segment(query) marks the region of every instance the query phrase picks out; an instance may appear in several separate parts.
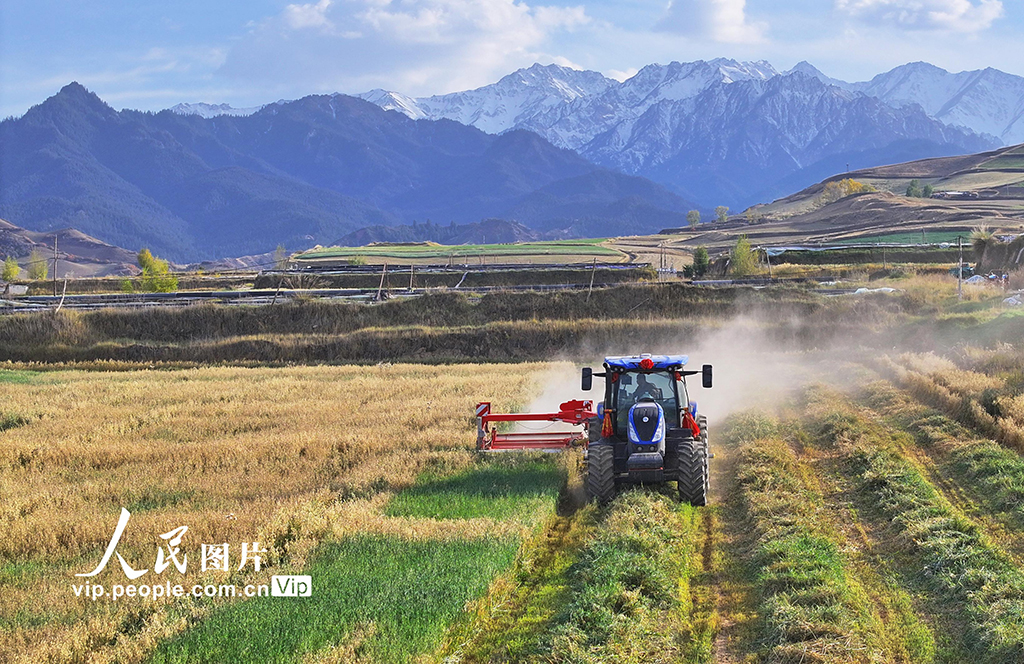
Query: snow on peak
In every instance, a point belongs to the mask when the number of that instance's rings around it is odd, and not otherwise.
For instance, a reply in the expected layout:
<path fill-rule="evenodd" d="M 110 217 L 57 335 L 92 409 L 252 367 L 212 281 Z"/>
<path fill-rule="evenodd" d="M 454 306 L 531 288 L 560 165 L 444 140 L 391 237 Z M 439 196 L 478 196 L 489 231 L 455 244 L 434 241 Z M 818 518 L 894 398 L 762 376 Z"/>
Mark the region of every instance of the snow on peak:
<path fill-rule="evenodd" d="M 648 65 L 621 83 L 594 72 L 550 64 L 535 64 L 508 74 L 495 83 L 472 90 L 416 99 L 380 89 L 357 95 L 386 109 L 399 111 L 413 118 L 449 118 L 494 134 L 517 128 L 533 130 L 560 147 L 579 149 L 600 134 L 611 130 L 628 137 L 633 123 L 655 105 L 694 99 L 712 87 L 747 82 L 759 82 L 800 74 L 853 93 L 863 93 L 896 108 L 917 103 L 932 117 L 945 123 L 996 136 L 1008 144 L 1024 142 L 1024 78 L 989 69 L 953 74 L 926 62 L 909 63 L 862 83 L 849 83 L 826 75 L 805 60 L 783 73 L 765 61 L 748 62 L 722 58 L 705 61 Z"/>
<path fill-rule="evenodd" d="M 387 110 L 392 110 L 400 112 L 413 119 L 423 119 L 429 116 L 420 108 L 416 99 L 400 93 L 381 89 L 375 89 L 366 92 L 353 95 Z"/>
<path fill-rule="evenodd" d="M 833 85 L 841 88 L 848 89 L 850 84 L 842 80 L 830 77 L 822 72 L 807 61 L 801 61 L 789 70 L 785 72 L 785 75 L 790 75 L 796 73 L 807 75 L 817 79 L 827 85 Z"/>
<path fill-rule="evenodd" d="M 550 108 L 579 99 L 599 94 L 617 83 L 597 72 L 573 69 L 555 64 L 544 65 L 535 64 L 528 68 L 520 69 L 505 76 L 495 83 L 472 90 L 428 97 L 414 98 L 394 92 L 376 90 L 356 95 L 386 109 L 399 111 L 414 119 L 451 119 L 480 129 L 489 133 L 500 133 L 521 126 L 531 118 Z"/>
<path fill-rule="evenodd" d="M 1024 142 L 1024 78 L 1008 74 L 992 68 L 954 73 L 924 62 L 916 62 L 897 67 L 866 82 L 852 84 L 852 89 L 877 98 L 892 106 L 918 104 L 931 116 L 947 124 L 967 127 L 978 133 L 990 134 L 1009 144 Z"/>
<path fill-rule="evenodd" d="M 248 116 L 260 110 L 264 106 L 259 106 L 247 108 L 235 108 L 226 103 L 218 104 L 201 103 L 180 103 L 167 110 L 180 115 L 198 115 L 205 118 L 210 118 L 223 115 L 234 116 Z"/>

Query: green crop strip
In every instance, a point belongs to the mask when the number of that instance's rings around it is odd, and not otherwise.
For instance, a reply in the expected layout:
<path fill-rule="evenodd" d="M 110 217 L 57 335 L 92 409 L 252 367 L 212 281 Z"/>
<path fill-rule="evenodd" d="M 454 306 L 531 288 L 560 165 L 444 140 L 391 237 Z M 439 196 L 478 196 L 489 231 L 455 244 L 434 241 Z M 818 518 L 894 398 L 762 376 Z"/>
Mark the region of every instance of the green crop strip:
<path fill-rule="evenodd" d="M 0 384 L 29 384 L 40 373 L 31 371 L 11 370 L 0 370 Z"/>
<path fill-rule="evenodd" d="M 488 593 L 488 588 L 522 556 L 521 537 L 508 535 L 486 539 L 457 535 L 451 538 L 422 540 L 386 535 L 358 535 L 323 543 L 302 573 L 312 577 L 312 596 L 303 598 L 263 597 L 222 605 L 198 625 L 158 647 L 151 662 L 296 662 L 309 657 L 331 661 L 365 657 L 377 662 L 404 662 L 439 650 L 451 631 L 466 622 L 465 607 Z M 422 474 L 413 486 L 392 498 L 381 518 L 404 517 L 450 520 L 485 518 L 531 526 L 539 537 L 539 525 L 554 514 L 559 492 L 566 482 L 566 471 L 556 459 L 534 455 L 486 458 L 466 469 L 447 476 L 433 472 Z M 188 497 L 169 496 L 155 489 L 139 499 L 146 504 Z"/>
<path fill-rule="evenodd" d="M 594 663 L 615 662 L 673 662 L 699 648 L 691 647 L 694 637 L 710 642 L 711 635 L 697 634 L 705 619 L 691 620 L 690 578 L 699 568 L 700 518 L 698 511 L 667 496 L 644 491 L 631 491 L 617 497 L 595 525 L 593 537 L 581 547 L 578 559 L 567 571 L 568 601 L 553 619 L 535 647 L 534 656 L 525 661 Z M 688 661 L 709 661 L 702 658 Z"/>
<path fill-rule="evenodd" d="M 1018 661 L 1024 654 L 1024 575 L 1001 554 L 985 541 L 974 524 L 953 511 L 919 472 L 892 449 L 872 447 L 858 447 L 850 460 L 861 481 L 862 489 L 875 497 L 880 508 L 915 546 L 928 584 L 961 607 L 968 620 L 973 642 L 967 645 L 984 661 L 997 662 Z"/>
<path fill-rule="evenodd" d="M 361 648 L 376 661 L 401 662 L 438 647 L 445 628 L 462 613 L 466 602 L 484 593 L 492 577 L 513 562 L 519 543 L 512 538 L 496 541 L 409 541 L 388 537 L 363 536 L 326 544 L 307 572 L 313 579 L 313 596 L 304 598 L 260 598 L 229 605 L 185 635 L 161 646 L 152 658 L 152 662 L 296 662 L 303 654 L 344 643 L 360 631 L 371 633 Z"/>
<path fill-rule="evenodd" d="M 492 591 L 481 603 L 472 621 L 458 626 L 449 637 L 447 645 L 440 653 L 442 661 L 456 661 L 469 664 L 499 661 L 524 661 L 539 653 L 541 638 L 570 597 L 569 572 L 578 561 L 583 544 L 592 536 L 596 521 L 596 506 L 590 505 L 567 517 L 555 517 L 548 526 L 534 535 L 523 547 L 512 572 L 492 585 Z"/>
<path fill-rule="evenodd" d="M 1024 525 L 1024 460 L 1019 453 L 1008 449 L 989 439 L 979 438 L 965 427 L 935 409 L 913 401 L 887 383 L 877 383 L 868 386 L 865 397 L 868 404 L 881 412 L 888 422 L 913 434 L 916 441 L 927 449 L 939 453 L 943 469 L 949 471 L 972 496 L 995 512 L 1004 514 L 1015 520 L 1018 526 Z"/>
<path fill-rule="evenodd" d="M 387 516 L 404 516 L 440 519 L 467 519 L 484 517 L 500 520 L 533 521 L 545 505 L 552 508 L 566 479 L 564 472 L 549 461 L 527 458 L 507 457 L 498 459 L 484 466 L 475 466 L 454 475 L 444 476 L 429 473 L 421 476 L 413 487 L 395 496 L 389 503 L 385 511 Z"/>

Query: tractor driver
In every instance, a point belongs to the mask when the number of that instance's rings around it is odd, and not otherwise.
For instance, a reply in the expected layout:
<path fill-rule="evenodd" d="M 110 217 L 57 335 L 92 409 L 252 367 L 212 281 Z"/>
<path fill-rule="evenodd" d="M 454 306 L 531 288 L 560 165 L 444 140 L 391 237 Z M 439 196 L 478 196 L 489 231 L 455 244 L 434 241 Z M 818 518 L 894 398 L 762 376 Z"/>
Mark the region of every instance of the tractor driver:
<path fill-rule="evenodd" d="M 662 390 L 651 382 L 649 382 L 644 374 L 638 374 L 635 391 L 633 393 L 634 402 L 638 401 L 642 398 L 647 397 L 660 401 L 663 397 Z"/>

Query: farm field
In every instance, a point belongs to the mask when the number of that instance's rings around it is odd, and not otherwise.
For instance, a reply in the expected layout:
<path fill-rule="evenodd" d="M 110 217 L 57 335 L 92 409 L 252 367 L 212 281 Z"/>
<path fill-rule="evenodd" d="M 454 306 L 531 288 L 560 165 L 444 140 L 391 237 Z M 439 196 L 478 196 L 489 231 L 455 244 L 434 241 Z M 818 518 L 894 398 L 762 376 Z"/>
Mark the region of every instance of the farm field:
<path fill-rule="evenodd" d="M 367 263 L 381 263 L 389 261 L 401 264 L 422 262 L 439 263 L 452 262 L 457 264 L 469 261 L 477 262 L 526 263 L 563 263 L 588 262 L 595 259 L 605 262 L 626 262 L 627 258 L 624 253 L 606 245 L 605 240 L 599 238 L 501 244 L 471 244 L 450 246 L 433 243 L 383 244 L 358 247 L 333 247 L 304 251 L 293 258 L 300 264 L 316 264 L 325 261 L 341 259 L 348 260 L 357 258 Z"/>
<path fill-rule="evenodd" d="M 1024 492 L 1024 352 L 1016 342 L 1024 317 L 999 308 L 999 295 L 977 293 L 957 304 L 951 283 L 918 279 L 892 297 L 843 300 L 782 289 L 751 291 L 619 288 L 593 293 L 607 320 L 577 319 L 584 303 L 560 296 L 422 300 L 364 309 L 307 303 L 268 315 L 219 309 L 8 318 L 3 332 L 20 344 L 51 329 L 47 344 L 163 343 L 215 328 L 232 344 L 253 323 L 282 336 L 317 325 L 323 335 L 382 332 L 416 318 L 446 330 L 458 321 L 475 334 L 473 343 L 536 342 L 539 329 L 577 329 L 563 356 L 593 364 L 608 348 L 684 350 L 716 366 L 716 388 L 692 393 L 711 420 L 712 501 L 705 509 L 679 503 L 673 486 L 624 492 L 603 507 L 584 501 L 579 454 L 476 454 L 474 404 L 489 399 L 497 411 L 548 410 L 578 393 L 578 365 L 571 362 L 455 363 L 269 366 L 250 359 L 237 366 L 104 360 L 6 363 L 0 371 L 0 515 L 0 662 L 684 662 L 880 662 L 1012 662 L 1024 659 L 1024 544 L 1020 506 Z M 128 584 L 123 564 L 146 571 L 135 583 L 185 583 L 215 590 L 214 596 L 90 598 L 73 587 Z M 309 575 L 314 589 L 309 597 L 246 597 L 241 589 L 269 585 L 281 574 Z M 230 569 L 203 569 L 203 545 L 229 543 Z M 132 515 L 105 569 L 83 578 L 103 558 L 123 507 Z M 263 567 L 243 563 L 242 544 L 259 549 Z M 629 318 L 611 316 L 644 299 L 654 299 Z M 183 525 L 179 553 L 171 553 L 170 535 Z M 188 554 L 185 573 L 174 561 Z"/>

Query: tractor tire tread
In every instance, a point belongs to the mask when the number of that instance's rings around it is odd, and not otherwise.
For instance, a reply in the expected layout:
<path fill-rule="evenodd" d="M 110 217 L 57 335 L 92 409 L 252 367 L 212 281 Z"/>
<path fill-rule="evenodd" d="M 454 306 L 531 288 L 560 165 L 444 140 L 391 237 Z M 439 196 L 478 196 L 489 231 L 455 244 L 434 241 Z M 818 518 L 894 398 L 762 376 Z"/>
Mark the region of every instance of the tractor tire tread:
<path fill-rule="evenodd" d="M 680 500 L 695 506 L 706 506 L 709 486 L 707 474 L 707 454 L 701 440 L 689 440 L 680 444 L 677 482 Z"/>
<path fill-rule="evenodd" d="M 590 445 L 588 452 L 586 486 L 588 495 L 591 499 L 595 499 L 600 503 L 606 503 L 613 499 L 615 495 L 614 456 L 614 448 L 610 445 Z"/>

